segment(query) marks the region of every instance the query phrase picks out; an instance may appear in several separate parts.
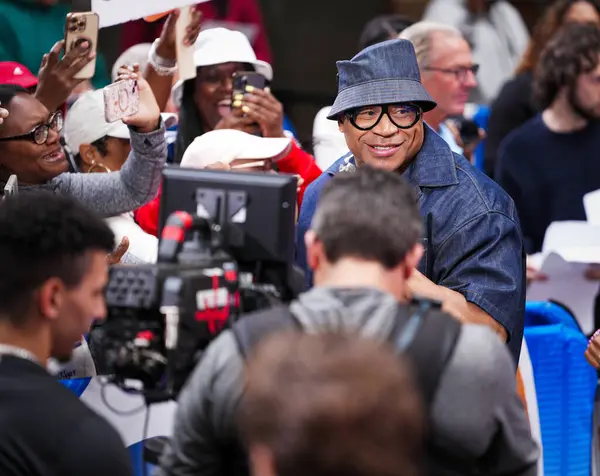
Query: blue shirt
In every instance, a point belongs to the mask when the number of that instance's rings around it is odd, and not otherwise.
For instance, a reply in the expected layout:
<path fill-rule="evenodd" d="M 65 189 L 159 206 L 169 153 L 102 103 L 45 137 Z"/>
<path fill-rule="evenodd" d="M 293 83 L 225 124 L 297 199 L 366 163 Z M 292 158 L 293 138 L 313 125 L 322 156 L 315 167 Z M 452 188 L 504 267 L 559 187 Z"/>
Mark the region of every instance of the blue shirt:
<path fill-rule="evenodd" d="M 523 333 L 525 305 L 525 259 L 522 237 L 513 201 L 497 184 L 472 166 L 463 156 L 453 153 L 447 143 L 425 124 L 424 143 L 414 160 L 402 176 L 414 187 L 426 231 L 423 241 L 425 253 L 417 269 L 435 283 L 461 293 L 470 302 L 476 305 L 505 327 L 509 337 L 509 349 L 518 363 Z M 297 227 L 297 262 L 312 280 L 307 268 L 303 236 L 310 226 L 321 189 L 338 171 L 354 171 L 354 158 L 350 154 L 341 158 L 308 187 L 305 193 Z"/>
<path fill-rule="evenodd" d="M 531 254 L 541 251 L 547 228 L 553 221 L 586 220 L 583 198 L 585 194 L 600 189 L 600 162 L 597 157 L 600 146 L 600 121 L 592 121 L 583 129 L 569 133 L 555 133 L 548 129 L 543 120 L 541 115 L 537 115 L 507 136 L 500 149 L 496 166 L 496 179 L 515 201 L 522 226 L 526 252 Z"/>
<path fill-rule="evenodd" d="M 454 136 L 450 130 L 445 123 L 440 124 L 438 133 L 450 147 L 452 151 L 458 154 L 463 154 L 463 149 L 458 145 Z"/>

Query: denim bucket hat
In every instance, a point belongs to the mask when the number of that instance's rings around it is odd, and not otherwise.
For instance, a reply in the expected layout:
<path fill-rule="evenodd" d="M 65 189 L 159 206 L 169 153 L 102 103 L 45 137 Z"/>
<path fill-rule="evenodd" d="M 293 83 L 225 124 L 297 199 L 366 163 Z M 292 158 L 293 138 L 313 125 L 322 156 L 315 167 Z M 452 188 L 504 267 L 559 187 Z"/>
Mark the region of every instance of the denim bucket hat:
<path fill-rule="evenodd" d="M 425 113 L 435 108 L 436 104 L 421 84 L 420 74 L 413 45 L 409 40 L 395 39 L 373 45 L 363 50 L 350 60 L 337 61 L 338 77 L 338 94 L 327 119 L 336 120 L 340 113 L 359 107 L 399 103 L 413 102 L 419 104 Z"/>

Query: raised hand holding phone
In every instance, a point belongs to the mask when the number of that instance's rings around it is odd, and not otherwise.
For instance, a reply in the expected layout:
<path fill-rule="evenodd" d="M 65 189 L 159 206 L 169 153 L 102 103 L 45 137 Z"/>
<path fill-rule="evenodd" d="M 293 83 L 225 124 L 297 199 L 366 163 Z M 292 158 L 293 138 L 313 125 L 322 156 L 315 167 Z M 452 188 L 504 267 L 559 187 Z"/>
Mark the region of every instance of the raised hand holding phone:
<path fill-rule="evenodd" d="M 95 51 L 90 48 L 88 43 L 84 41 L 64 54 L 64 58 L 60 58 L 61 53 L 65 48 L 65 40 L 56 43 L 49 52 L 43 56 L 38 75 L 39 82 L 34 96 L 51 111 L 57 110 L 61 105 L 65 103 L 75 88 L 86 80 L 78 77 L 78 73 L 95 59 L 96 55 Z"/>
<path fill-rule="evenodd" d="M 125 81 L 132 80 L 137 82 L 137 88 L 139 95 L 139 107 L 137 112 L 122 119 L 125 124 L 135 127 L 139 133 L 147 133 L 157 130 L 160 124 L 160 109 L 153 93 L 148 83 L 139 72 L 139 64 L 128 67 L 122 67 L 119 72 L 118 81 Z"/>

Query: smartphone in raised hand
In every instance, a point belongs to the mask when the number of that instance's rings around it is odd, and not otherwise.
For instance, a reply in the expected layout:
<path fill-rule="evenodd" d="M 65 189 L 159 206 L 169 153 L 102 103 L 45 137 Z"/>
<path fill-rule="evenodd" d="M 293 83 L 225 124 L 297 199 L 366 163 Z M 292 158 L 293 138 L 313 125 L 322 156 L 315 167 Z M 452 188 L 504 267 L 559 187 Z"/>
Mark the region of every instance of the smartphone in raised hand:
<path fill-rule="evenodd" d="M 103 89 L 104 100 L 105 118 L 107 122 L 111 123 L 129 116 L 136 114 L 139 110 L 140 100 L 138 84 L 136 80 L 129 79 L 118 81 L 108 86 Z"/>
<path fill-rule="evenodd" d="M 85 41 L 89 42 L 88 53 L 95 53 L 97 50 L 99 23 L 99 15 L 93 12 L 67 13 L 65 29 L 65 55 Z M 90 79 L 95 75 L 96 61 L 96 57 L 82 68 L 79 72 L 73 76 L 77 79 Z"/>
<path fill-rule="evenodd" d="M 240 71 L 234 73 L 232 77 L 232 104 L 233 104 L 235 96 L 246 93 L 246 87 L 251 86 L 257 89 L 265 89 L 268 85 L 268 81 L 262 74 L 252 71 Z"/>

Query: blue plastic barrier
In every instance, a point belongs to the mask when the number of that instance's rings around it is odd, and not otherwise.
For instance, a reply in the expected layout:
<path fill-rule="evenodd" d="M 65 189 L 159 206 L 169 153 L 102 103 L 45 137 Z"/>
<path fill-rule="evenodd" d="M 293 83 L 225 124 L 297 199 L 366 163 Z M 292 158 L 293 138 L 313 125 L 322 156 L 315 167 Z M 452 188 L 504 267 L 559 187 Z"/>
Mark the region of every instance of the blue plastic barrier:
<path fill-rule="evenodd" d="M 597 380 L 596 371 L 585 361 L 584 354 L 587 347 L 587 340 L 572 315 L 561 306 L 551 303 L 528 302 L 526 308 L 525 335 L 532 363 L 537 396 L 544 453 L 544 476 L 589 476 L 591 467 L 591 450 L 593 401 Z"/>
<path fill-rule="evenodd" d="M 486 131 L 487 131 L 488 121 L 490 113 L 490 107 L 483 105 L 478 105 L 477 111 L 473 117 L 473 121 L 478 125 L 478 127 Z M 474 164 L 479 170 L 484 171 L 485 169 L 485 160 L 484 156 L 485 152 L 485 139 L 476 147 L 474 155 Z"/>

